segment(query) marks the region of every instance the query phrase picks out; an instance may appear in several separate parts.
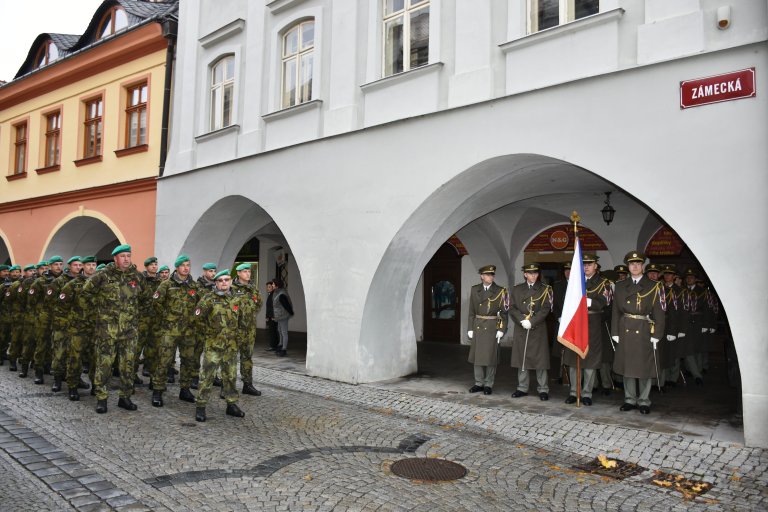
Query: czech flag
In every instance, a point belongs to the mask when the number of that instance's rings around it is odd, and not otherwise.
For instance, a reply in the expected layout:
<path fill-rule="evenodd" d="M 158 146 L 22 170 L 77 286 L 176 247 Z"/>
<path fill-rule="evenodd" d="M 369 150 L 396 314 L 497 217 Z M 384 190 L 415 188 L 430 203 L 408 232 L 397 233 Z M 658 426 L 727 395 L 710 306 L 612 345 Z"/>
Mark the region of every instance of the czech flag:
<path fill-rule="evenodd" d="M 577 353 L 582 359 L 586 357 L 589 346 L 588 321 L 588 311 L 586 299 L 586 288 L 582 257 L 582 252 L 579 238 L 576 235 L 571 271 L 568 282 L 557 339 L 562 344 Z"/>

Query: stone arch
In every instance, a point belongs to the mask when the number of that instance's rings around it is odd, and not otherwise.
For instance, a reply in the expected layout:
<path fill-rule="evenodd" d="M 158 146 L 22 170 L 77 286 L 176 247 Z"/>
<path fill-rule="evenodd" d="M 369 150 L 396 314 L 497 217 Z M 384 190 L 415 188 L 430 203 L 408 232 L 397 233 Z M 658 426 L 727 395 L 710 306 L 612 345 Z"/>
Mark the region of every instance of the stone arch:
<path fill-rule="evenodd" d="M 8 261 L 15 263 L 15 257 L 14 259 L 12 248 L 9 242 L 6 234 L 0 229 L 0 265 Z"/>
<path fill-rule="evenodd" d="M 126 243 L 126 239 L 115 222 L 106 215 L 97 211 L 82 208 L 63 217 L 51 231 L 43 246 L 40 259 L 52 254 L 58 254 L 65 258 L 75 255 L 95 255 L 99 261 L 111 259 L 111 250 L 116 246 L 122 243 Z"/>

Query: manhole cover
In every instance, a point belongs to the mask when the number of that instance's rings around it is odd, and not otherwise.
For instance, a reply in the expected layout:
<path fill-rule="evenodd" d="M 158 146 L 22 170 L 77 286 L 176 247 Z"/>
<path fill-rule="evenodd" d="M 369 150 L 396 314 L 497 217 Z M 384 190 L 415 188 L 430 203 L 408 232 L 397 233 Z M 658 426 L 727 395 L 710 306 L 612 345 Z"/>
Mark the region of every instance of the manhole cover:
<path fill-rule="evenodd" d="M 576 466 L 577 469 L 590 473 L 608 477 L 620 480 L 630 477 L 638 475 L 646 471 L 646 468 L 627 462 L 616 459 L 605 459 L 610 467 L 606 467 L 606 464 L 601 461 L 599 457 L 584 466 Z"/>
<path fill-rule="evenodd" d="M 433 481 L 445 481 L 456 480 L 464 477 L 467 473 L 467 469 L 456 463 L 442 459 L 426 458 L 410 458 L 397 461 L 390 468 L 393 473 L 398 476 L 414 480 Z"/>

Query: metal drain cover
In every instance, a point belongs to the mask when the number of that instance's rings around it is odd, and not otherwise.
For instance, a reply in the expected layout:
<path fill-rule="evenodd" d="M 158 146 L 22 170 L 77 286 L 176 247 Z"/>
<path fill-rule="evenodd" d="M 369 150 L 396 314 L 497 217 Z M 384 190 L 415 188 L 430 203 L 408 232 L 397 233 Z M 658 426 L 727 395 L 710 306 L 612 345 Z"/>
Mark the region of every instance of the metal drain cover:
<path fill-rule="evenodd" d="M 390 469 L 395 475 L 413 480 L 430 481 L 445 481 L 456 480 L 464 477 L 467 473 L 466 468 L 456 463 L 442 459 L 430 458 L 409 458 L 395 462 Z"/>

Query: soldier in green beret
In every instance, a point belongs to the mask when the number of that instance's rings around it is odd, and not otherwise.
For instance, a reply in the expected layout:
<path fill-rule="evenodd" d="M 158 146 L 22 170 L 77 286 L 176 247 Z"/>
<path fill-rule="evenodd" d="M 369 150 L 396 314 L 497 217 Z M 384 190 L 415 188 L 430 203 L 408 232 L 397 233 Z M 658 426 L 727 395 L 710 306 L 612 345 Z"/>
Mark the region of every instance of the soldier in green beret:
<path fill-rule="evenodd" d="M 168 266 L 164 265 L 159 268 L 158 273 L 159 279 L 162 281 L 169 279 L 170 275 L 170 270 Z"/>
<path fill-rule="evenodd" d="M 201 328 L 205 336 L 205 348 L 200 373 L 200 390 L 197 397 L 195 420 L 201 422 L 206 421 L 206 407 L 210 394 L 215 373 L 220 367 L 223 380 L 223 393 L 227 402 L 226 415 L 242 418 L 245 414 L 237 405 L 239 397 L 235 386 L 237 369 L 238 339 L 243 319 L 244 309 L 241 302 L 250 300 L 244 295 L 237 297 L 231 293 L 231 279 L 228 268 L 215 275 L 216 288 L 213 292 L 206 295 L 193 313 L 199 318 Z"/>
<path fill-rule="evenodd" d="M 52 320 L 52 302 L 46 300 L 50 295 L 48 288 L 62 273 L 64 264 L 61 256 L 53 256 L 44 264 L 38 264 L 40 268 L 48 268 L 32 284 L 29 290 L 28 307 L 34 311 L 35 319 L 34 342 L 35 346 L 33 358 L 35 373 L 34 384 L 44 384 L 44 374 L 50 367 L 52 356 L 51 336 Z"/>
<path fill-rule="evenodd" d="M 10 317 L 4 301 L 9 288 L 13 281 L 10 277 L 10 265 L 0 265 L 0 367 L 8 357 L 7 353 L 10 343 Z"/>
<path fill-rule="evenodd" d="M 17 361 L 21 366 L 19 377 L 25 378 L 34 348 L 29 349 L 32 327 L 30 323 L 31 319 L 26 307 L 29 287 L 35 279 L 35 265 L 26 265 L 22 274 L 10 285 L 6 299 L 12 318 L 18 321 L 18 325 L 11 331 L 11 345 L 9 349 L 10 371 L 17 371 Z"/>
<path fill-rule="evenodd" d="M 94 305 L 97 311 L 95 335 L 96 339 L 96 362 L 95 383 L 97 403 L 96 412 L 102 414 L 107 412 L 108 386 L 115 357 L 119 357 L 120 371 L 120 385 L 118 406 L 132 412 L 138 408 L 130 399 L 133 392 L 133 374 L 135 350 L 138 334 L 138 322 L 140 298 L 143 291 L 143 281 L 131 259 L 131 246 L 122 243 L 112 251 L 113 261 L 101 270 L 88 279 L 82 289 L 87 301 Z"/>
<path fill-rule="evenodd" d="M 200 287 L 201 293 L 205 294 L 214 290 L 215 288 L 215 284 L 214 277 L 217 272 L 217 265 L 211 261 L 202 265 L 202 274 L 198 277 L 197 282 Z M 202 356 L 205 340 L 201 332 L 197 332 L 197 338 L 195 344 L 195 360 L 199 361 Z M 196 375 L 193 379 L 191 387 L 193 389 L 198 389 L 199 383 L 199 375 Z M 221 381 L 218 377 L 214 377 L 214 384 L 221 385 Z"/>
<path fill-rule="evenodd" d="M 62 288 L 59 298 L 67 312 L 68 318 L 66 325 L 68 339 L 67 350 L 66 380 L 68 388 L 69 400 L 74 401 L 80 400 L 79 389 L 88 389 L 88 385 L 80 377 L 83 366 L 88 366 L 91 383 L 95 382 L 95 371 L 93 333 L 94 333 L 95 309 L 91 307 L 82 291 L 87 279 L 95 274 L 97 265 L 94 255 L 82 258 L 82 271 L 78 274 Z M 95 386 L 91 391 L 95 396 Z"/>
<path fill-rule="evenodd" d="M 250 283 L 251 275 L 251 266 L 248 262 L 236 266 L 237 277 L 232 284 L 232 293 L 241 299 L 242 309 L 241 334 L 238 338 L 240 359 L 240 372 L 243 383 L 242 394 L 258 396 L 262 393 L 253 386 L 252 373 L 253 364 L 252 359 L 256 333 L 256 316 L 261 307 L 261 299 L 257 288 Z"/>
<path fill-rule="evenodd" d="M 60 292 L 66 284 L 80 274 L 83 265 L 80 256 L 74 256 L 67 260 L 67 269 L 49 285 L 46 291 L 45 307 L 52 311 L 51 340 L 53 354 L 51 367 L 54 379 L 54 383 L 52 387 L 53 392 L 61 391 L 62 383 L 66 375 L 67 354 L 69 341 L 69 324 L 70 320 L 68 304 L 60 300 Z"/>
<path fill-rule="evenodd" d="M 178 347 L 181 361 L 179 400 L 194 402 L 194 396 L 190 390 L 193 378 L 199 370 L 199 360 L 194 361 L 196 336 L 193 327 L 194 312 L 201 297 L 201 290 L 191 275 L 191 262 L 187 255 L 182 254 L 175 261 L 175 271 L 169 279 L 160 283 L 153 295 L 153 308 L 159 320 L 158 343 L 158 357 L 153 369 L 152 382 L 153 389 L 152 406 L 163 407 L 163 393 L 166 389 L 166 379 L 168 368 L 174 365 L 175 354 Z"/>
<path fill-rule="evenodd" d="M 143 376 L 150 376 L 152 362 L 156 357 L 157 350 L 156 346 L 155 333 L 157 325 L 156 319 L 154 313 L 151 299 L 142 300 L 140 307 L 139 333 L 136 356 L 135 371 L 136 375 L 135 380 L 136 385 L 144 383 L 138 376 L 138 368 L 140 361 L 143 361 Z M 144 265 L 145 269 L 142 273 L 147 290 L 145 296 L 150 297 L 154 293 L 161 282 L 158 275 L 158 263 L 156 257 L 152 256 L 144 260 Z"/>

